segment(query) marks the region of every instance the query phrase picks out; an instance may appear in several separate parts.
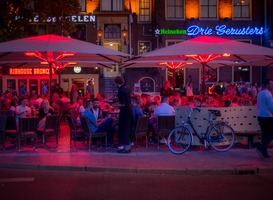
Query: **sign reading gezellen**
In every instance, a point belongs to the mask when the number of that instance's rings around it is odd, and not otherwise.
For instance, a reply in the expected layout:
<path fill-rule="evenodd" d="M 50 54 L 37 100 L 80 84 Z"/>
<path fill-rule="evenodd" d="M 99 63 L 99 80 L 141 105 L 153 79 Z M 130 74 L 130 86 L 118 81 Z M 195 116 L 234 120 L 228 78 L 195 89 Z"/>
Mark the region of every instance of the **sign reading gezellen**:
<path fill-rule="evenodd" d="M 164 34 L 183 35 L 187 35 L 191 36 L 200 35 L 211 35 L 215 34 L 220 36 L 221 35 L 231 35 L 235 36 L 252 35 L 261 35 L 265 32 L 264 31 L 263 27 L 253 27 L 253 28 L 249 26 L 240 28 L 228 27 L 225 25 L 218 25 L 213 28 L 215 29 L 208 27 L 203 27 L 196 25 L 191 25 L 193 26 L 189 26 L 185 31 L 185 29 L 179 30 L 181 29 L 157 29 L 155 30 L 155 34 L 166 35 Z"/>
<path fill-rule="evenodd" d="M 67 16 L 63 18 L 66 20 L 70 20 L 69 21 L 77 23 L 81 22 L 85 23 L 96 22 L 96 16 L 92 15 L 75 15 L 71 16 Z M 55 22 L 60 21 L 58 22 L 62 21 L 63 16 L 59 17 L 55 17 L 41 18 L 39 17 L 41 16 L 37 15 L 28 21 L 31 23 L 42 23 L 40 22 L 46 23 Z M 15 20 L 21 20 L 23 19 L 19 16 L 17 16 L 16 15 Z"/>

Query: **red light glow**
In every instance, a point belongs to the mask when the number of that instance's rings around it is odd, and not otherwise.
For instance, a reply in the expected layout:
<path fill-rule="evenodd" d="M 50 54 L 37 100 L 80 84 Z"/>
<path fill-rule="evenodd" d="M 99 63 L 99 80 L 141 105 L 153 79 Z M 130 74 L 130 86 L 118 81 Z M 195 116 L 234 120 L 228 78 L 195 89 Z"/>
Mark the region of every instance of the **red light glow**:
<path fill-rule="evenodd" d="M 230 56 L 231 55 L 226 53 L 224 54 L 216 54 L 200 55 L 194 55 L 196 54 L 186 55 L 186 57 L 194 58 L 192 59 L 196 60 L 201 63 L 207 63 L 215 59 L 223 56 L 226 57 Z"/>
<path fill-rule="evenodd" d="M 35 57 L 39 59 L 44 61 L 43 63 L 47 62 L 48 63 L 52 63 L 62 59 L 62 58 L 75 56 L 77 54 L 75 53 L 71 53 L 63 52 L 65 53 L 60 53 L 58 56 L 54 57 L 54 53 L 52 52 L 47 52 L 46 57 L 42 54 L 39 52 L 25 52 L 24 54 L 27 56 L 31 57 Z"/>
<path fill-rule="evenodd" d="M 160 65 L 164 65 L 168 67 L 170 69 L 175 69 L 175 70 L 180 68 L 188 64 L 189 65 L 194 63 L 188 62 L 160 62 L 156 64 Z"/>

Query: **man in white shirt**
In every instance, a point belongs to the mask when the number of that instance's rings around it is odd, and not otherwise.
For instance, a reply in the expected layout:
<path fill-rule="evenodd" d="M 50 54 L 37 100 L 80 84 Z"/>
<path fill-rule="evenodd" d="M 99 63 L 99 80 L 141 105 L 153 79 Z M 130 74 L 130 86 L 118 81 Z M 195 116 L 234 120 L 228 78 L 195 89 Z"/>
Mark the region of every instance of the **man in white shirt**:
<path fill-rule="evenodd" d="M 267 79 L 264 84 L 264 89 L 258 93 L 257 100 L 258 120 L 259 121 L 262 133 L 262 137 L 261 144 L 256 148 L 256 152 L 264 159 L 272 156 L 268 155 L 267 148 L 268 144 L 273 140 L 273 104 L 272 93 L 271 93 L 273 89 L 273 82 L 271 79 Z"/>
<path fill-rule="evenodd" d="M 165 96 L 164 95 L 161 99 L 161 104 L 156 108 L 154 112 L 154 116 L 155 118 L 160 115 L 175 115 L 175 111 L 173 107 L 169 105 L 169 97 Z"/>
<path fill-rule="evenodd" d="M 161 104 L 156 108 L 154 112 L 154 116 L 155 120 L 153 121 L 157 121 L 157 119 L 155 119 L 159 116 L 168 116 L 175 115 L 175 109 L 171 106 L 169 104 L 169 97 L 165 96 L 162 96 L 161 100 Z M 167 144 L 167 140 L 163 137 L 160 141 L 161 144 Z M 157 131 L 157 122 L 153 125 L 155 131 L 156 129 Z"/>
<path fill-rule="evenodd" d="M 24 117 L 31 116 L 31 109 L 28 105 L 28 99 L 23 99 L 22 98 L 21 103 L 20 105 L 16 107 L 16 118 L 18 122 L 19 117 Z"/>

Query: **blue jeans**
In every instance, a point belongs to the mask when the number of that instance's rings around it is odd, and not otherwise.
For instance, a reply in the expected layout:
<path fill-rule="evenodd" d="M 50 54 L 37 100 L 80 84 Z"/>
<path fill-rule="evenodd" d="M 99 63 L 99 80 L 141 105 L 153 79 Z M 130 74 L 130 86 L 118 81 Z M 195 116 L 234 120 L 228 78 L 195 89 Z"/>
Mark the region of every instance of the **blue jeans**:
<path fill-rule="evenodd" d="M 106 131 L 107 133 L 107 139 L 109 144 L 113 144 L 114 132 L 115 130 L 113 126 L 112 128 L 113 119 L 111 118 L 107 118 L 104 122 L 99 125 L 97 131 L 96 129 L 96 133 L 98 132 L 102 132 Z"/>

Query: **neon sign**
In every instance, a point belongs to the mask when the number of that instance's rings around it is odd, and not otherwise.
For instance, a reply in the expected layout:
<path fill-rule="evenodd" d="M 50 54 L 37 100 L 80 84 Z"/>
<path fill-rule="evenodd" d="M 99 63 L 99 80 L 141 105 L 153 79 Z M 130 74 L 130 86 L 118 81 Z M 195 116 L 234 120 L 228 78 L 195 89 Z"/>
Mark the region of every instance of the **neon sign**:
<path fill-rule="evenodd" d="M 187 31 L 182 29 L 183 30 L 177 29 L 173 29 L 175 30 L 170 29 L 166 29 L 162 28 L 164 29 L 157 29 L 155 30 L 155 34 L 159 35 L 158 34 L 164 35 L 168 34 L 179 35 L 186 35 L 187 33 Z"/>
<path fill-rule="evenodd" d="M 29 22 L 34 23 L 41 23 L 39 22 L 49 23 L 53 22 L 54 23 L 58 21 L 59 22 L 63 21 L 63 19 L 66 20 L 77 23 L 80 22 L 88 23 L 89 22 L 96 22 L 96 16 L 92 15 L 75 15 L 62 17 L 49 17 L 45 18 L 41 17 L 38 15 L 37 15 L 32 18 L 34 19 L 30 19 Z M 16 22 L 18 20 L 23 20 L 24 18 L 20 16 L 16 16 L 15 18 Z"/>
<path fill-rule="evenodd" d="M 12 75 L 49 75 L 50 73 L 50 72 L 49 68 L 15 68 L 17 69 L 10 68 L 9 70 L 9 74 Z M 54 74 L 54 70 L 52 70 L 52 74 Z"/>
<path fill-rule="evenodd" d="M 160 29 L 156 29 L 155 32 L 156 35 L 187 35 L 191 36 L 202 35 L 211 35 L 215 34 L 220 36 L 223 35 L 243 36 L 246 35 L 261 35 L 265 32 L 264 31 L 263 27 L 257 27 L 251 28 L 250 26 L 238 28 L 230 27 L 225 26 L 227 25 L 218 25 L 213 28 L 207 27 L 203 27 L 196 25 L 191 25 L 193 26 L 189 26 L 186 30 L 184 29 L 163 29 L 165 28 Z"/>
<path fill-rule="evenodd" d="M 193 25 L 187 28 L 187 35 L 193 36 L 198 35 L 212 35 L 215 31 L 216 35 L 233 35 L 237 36 L 242 35 L 261 35 L 264 33 L 263 28 L 264 27 L 257 27 L 251 28 L 250 26 L 246 27 L 238 28 L 229 28 L 225 25 L 219 25 L 215 26 L 214 30 L 211 28 L 207 27 L 203 28 L 199 26 L 195 25 Z"/>

